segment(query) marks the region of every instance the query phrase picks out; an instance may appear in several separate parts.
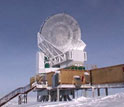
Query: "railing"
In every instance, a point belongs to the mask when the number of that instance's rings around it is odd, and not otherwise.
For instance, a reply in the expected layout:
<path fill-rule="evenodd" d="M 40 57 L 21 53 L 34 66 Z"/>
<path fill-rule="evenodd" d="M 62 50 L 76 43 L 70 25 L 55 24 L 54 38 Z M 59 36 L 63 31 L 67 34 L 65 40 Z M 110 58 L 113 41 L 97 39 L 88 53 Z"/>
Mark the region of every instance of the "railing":
<path fill-rule="evenodd" d="M 25 94 L 31 91 L 35 86 L 33 87 L 30 86 L 30 84 L 26 85 L 25 87 L 21 87 L 16 89 L 5 96 L 0 99 L 0 107 L 5 104 L 9 101 L 14 98 L 18 95 L 21 94 Z"/>

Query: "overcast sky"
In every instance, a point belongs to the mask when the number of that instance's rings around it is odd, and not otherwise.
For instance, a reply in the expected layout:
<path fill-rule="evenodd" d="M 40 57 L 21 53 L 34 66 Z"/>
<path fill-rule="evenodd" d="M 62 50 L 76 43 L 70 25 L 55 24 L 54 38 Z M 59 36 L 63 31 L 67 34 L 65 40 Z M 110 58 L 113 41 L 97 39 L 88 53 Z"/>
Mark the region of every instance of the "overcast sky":
<path fill-rule="evenodd" d="M 124 64 L 124 0 L 0 0 L 0 97 L 4 95 L 8 92 L 20 86 L 23 86 L 29 83 L 29 78 L 35 74 L 36 70 L 36 53 L 38 49 L 37 46 L 37 32 L 39 31 L 40 27 L 43 22 L 47 17 L 57 13 L 64 12 L 69 14 L 75 18 L 78 22 L 80 26 L 82 33 L 82 40 L 87 44 L 86 50 L 88 54 L 88 59 L 87 64 L 95 64 L 99 67 L 101 67 L 119 64 Z"/>

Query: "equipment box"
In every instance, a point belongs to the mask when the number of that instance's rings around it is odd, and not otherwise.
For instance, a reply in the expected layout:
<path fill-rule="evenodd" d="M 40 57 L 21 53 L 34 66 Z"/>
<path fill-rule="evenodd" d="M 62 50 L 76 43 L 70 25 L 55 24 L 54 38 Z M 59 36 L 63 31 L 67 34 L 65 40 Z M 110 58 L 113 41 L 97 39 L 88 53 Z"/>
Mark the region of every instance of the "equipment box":
<path fill-rule="evenodd" d="M 84 72 L 87 72 L 83 70 L 71 70 L 67 69 L 66 71 L 66 69 L 62 69 L 61 71 L 60 69 L 59 79 L 59 83 L 62 84 L 76 84 L 74 78 L 75 76 L 79 76 L 81 81 L 81 84 L 86 84 L 85 75 L 84 77 Z"/>

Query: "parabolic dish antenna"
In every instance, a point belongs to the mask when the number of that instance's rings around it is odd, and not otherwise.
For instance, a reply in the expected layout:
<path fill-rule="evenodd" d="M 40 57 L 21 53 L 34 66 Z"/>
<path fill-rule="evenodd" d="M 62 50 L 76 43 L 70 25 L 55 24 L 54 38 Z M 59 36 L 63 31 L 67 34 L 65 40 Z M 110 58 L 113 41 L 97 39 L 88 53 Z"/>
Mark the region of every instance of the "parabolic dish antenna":
<path fill-rule="evenodd" d="M 55 66 L 53 67 L 60 65 L 60 67 L 65 67 L 75 64 L 73 63 L 81 62 L 82 65 L 86 58 L 85 59 L 86 54 L 84 51 L 86 45 L 81 39 L 81 31 L 79 26 L 77 22 L 73 17 L 69 15 L 64 13 L 60 13 L 52 16 L 48 18 L 42 26 L 37 36 L 38 36 L 38 46 L 42 53 L 48 58 L 50 65 L 51 66 Z"/>
<path fill-rule="evenodd" d="M 73 48 L 75 43 L 76 45 L 79 39 L 81 39 L 81 31 L 79 26 L 77 22 L 74 18 L 69 15 L 64 13 L 59 13 L 61 14 L 57 14 L 50 17 L 46 20 L 40 31 L 41 36 L 55 47 L 60 50 L 60 51 L 65 52 Z"/>

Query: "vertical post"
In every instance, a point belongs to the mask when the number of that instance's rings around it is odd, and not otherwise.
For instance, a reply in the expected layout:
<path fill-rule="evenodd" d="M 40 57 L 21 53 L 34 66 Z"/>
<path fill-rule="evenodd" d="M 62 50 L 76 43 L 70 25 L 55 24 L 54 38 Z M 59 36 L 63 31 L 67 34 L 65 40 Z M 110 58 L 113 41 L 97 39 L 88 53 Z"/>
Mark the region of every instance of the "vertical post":
<path fill-rule="evenodd" d="M 21 99 L 21 95 L 19 95 L 18 98 L 18 104 L 20 105 L 22 103 Z"/>
<path fill-rule="evenodd" d="M 108 95 L 108 88 L 105 88 L 105 91 L 107 97 Z"/>
<path fill-rule="evenodd" d="M 96 96 L 95 95 L 95 90 L 93 86 L 92 88 L 92 97 Z"/>
<path fill-rule="evenodd" d="M 87 97 L 87 89 L 84 89 L 84 97 Z"/>
<path fill-rule="evenodd" d="M 57 101 L 60 101 L 60 90 L 61 89 L 57 88 Z"/>
<path fill-rule="evenodd" d="M 100 88 L 97 88 L 97 91 L 99 97 L 100 95 Z"/>
<path fill-rule="evenodd" d="M 27 103 L 27 94 L 24 94 L 24 103 Z"/>
<path fill-rule="evenodd" d="M 26 95 L 26 104 L 27 102 L 27 93 Z"/>
<path fill-rule="evenodd" d="M 24 94 L 23 98 L 24 102 L 22 103 L 26 103 L 26 94 Z"/>

